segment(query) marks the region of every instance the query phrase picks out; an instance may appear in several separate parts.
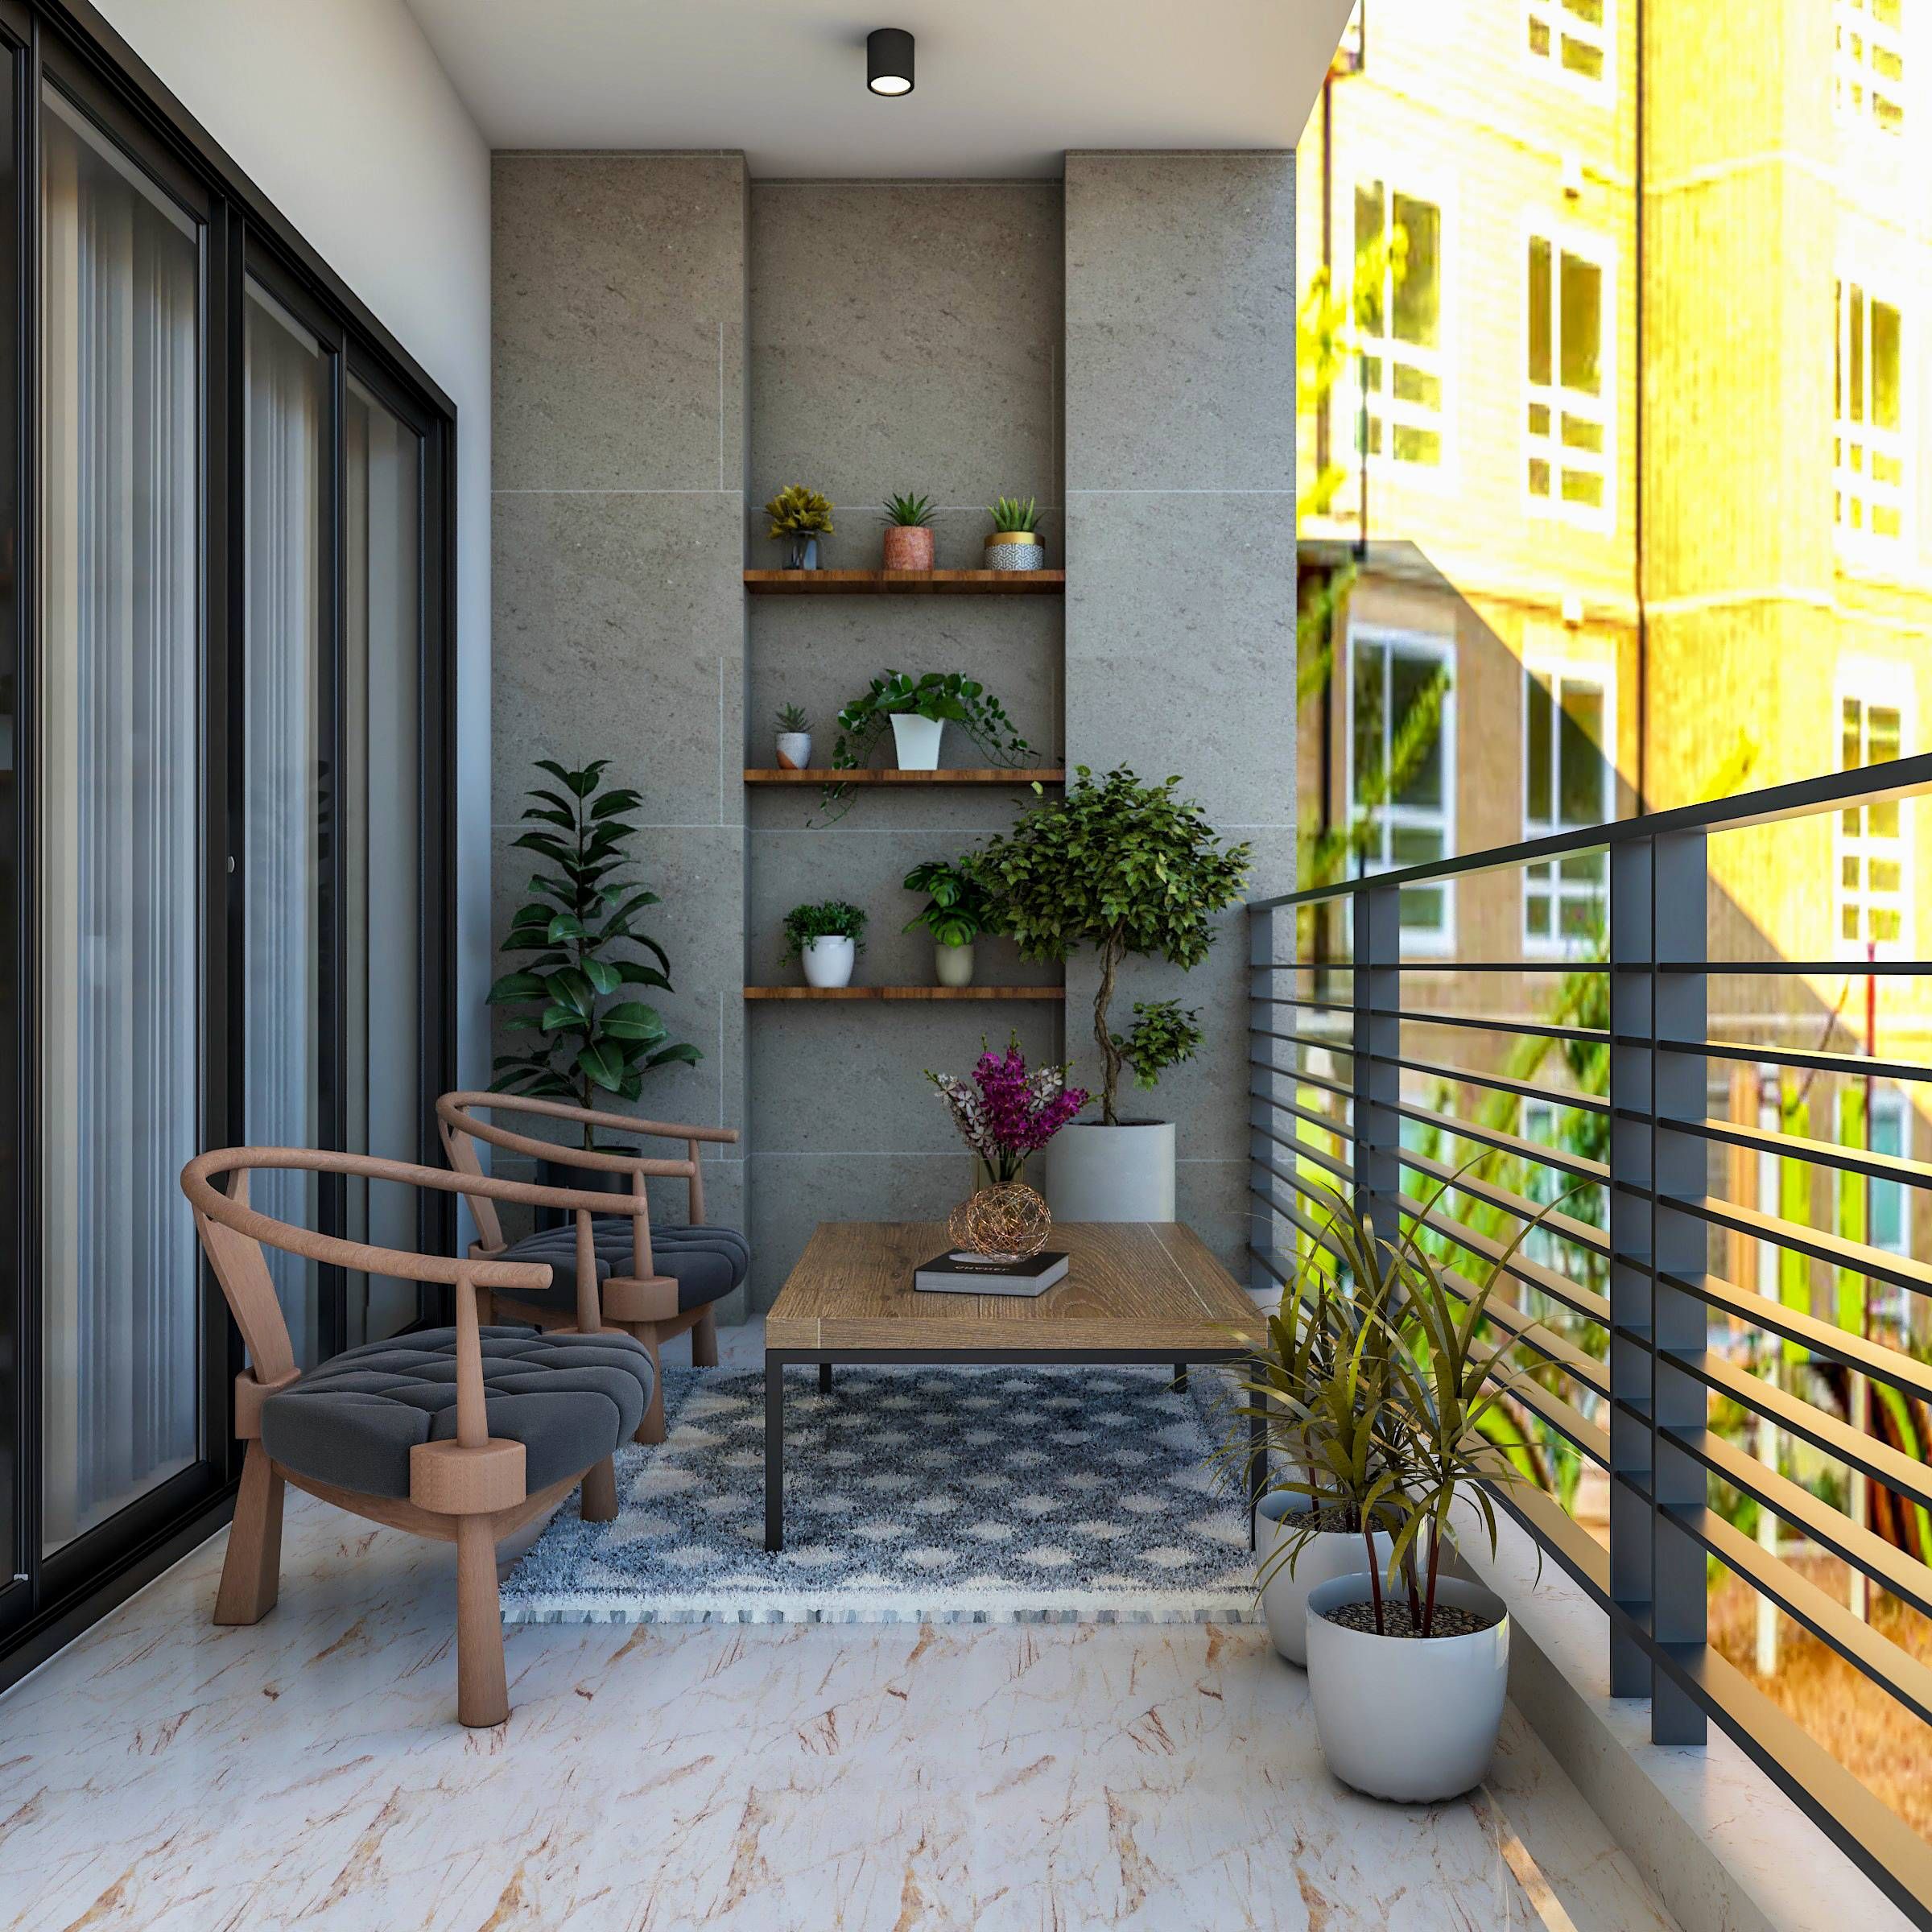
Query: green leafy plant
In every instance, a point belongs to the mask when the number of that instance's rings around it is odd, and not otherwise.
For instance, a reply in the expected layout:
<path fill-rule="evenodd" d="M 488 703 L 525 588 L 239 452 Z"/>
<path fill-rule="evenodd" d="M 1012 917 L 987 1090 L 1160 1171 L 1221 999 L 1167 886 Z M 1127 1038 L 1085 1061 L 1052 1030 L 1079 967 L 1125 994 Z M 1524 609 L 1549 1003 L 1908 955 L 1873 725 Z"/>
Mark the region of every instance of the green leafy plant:
<path fill-rule="evenodd" d="M 799 905 L 787 913 L 782 924 L 786 943 L 782 957 L 788 961 L 799 956 L 810 941 L 825 937 L 847 937 L 854 939 L 858 952 L 865 950 L 864 934 L 868 916 L 863 910 L 842 900 Z"/>
<path fill-rule="evenodd" d="M 1133 1003 L 1134 1023 L 1125 1034 L 1113 1034 L 1112 1042 L 1133 1072 L 1137 1087 L 1150 1091 L 1157 1088 L 1161 1075 L 1170 1067 L 1191 1059 L 1204 1038 L 1198 1009 L 1183 1010 L 1177 1000 Z"/>
<path fill-rule="evenodd" d="M 628 985 L 672 990 L 665 950 L 631 924 L 636 914 L 659 901 L 633 875 L 628 848 L 636 828 L 623 817 L 642 801 L 630 787 L 601 788 L 607 758 L 574 771 L 547 758 L 535 763 L 558 786 L 532 788 L 522 818 L 537 825 L 513 842 L 546 861 L 548 870 L 531 876 L 502 950 L 532 956 L 518 968 L 497 980 L 486 997 L 491 1005 L 526 1009 L 506 1020 L 508 1030 L 540 1034 L 541 1044 L 495 1058 L 492 1091 L 561 1098 L 588 1108 L 598 1091 L 634 1101 L 640 1096 L 644 1073 L 666 1063 L 696 1064 L 703 1056 L 696 1045 L 667 1042 L 669 1032 L 654 1006 L 621 995 Z"/>
<path fill-rule="evenodd" d="M 780 707 L 776 714 L 776 721 L 779 731 L 788 733 L 804 733 L 809 729 L 809 720 L 804 710 L 796 704 L 789 703 Z"/>
<path fill-rule="evenodd" d="M 1039 517 L 1036 498 L 1021 499 L 1001 496 L 989 509 L 995 531 L 1004 533 L 1037 534 Z"/>
<path fill-rule="evenodd" d="M 908 932 L 923 926 L 939 945 L 954 947 L 969 943 L 981 933 L 993 929 L 996 909 L 972 868 L 972 861 L 927 860 L 906 873 L 902 884 L 906 890 L 928 894 L 929 904 L 902 929 Z"/>
<path fill-rule="evenodd" d="M 773 539 L 832 534 L 832 503 L 821 493 L 805 486 L 793 485 L 782 489 L 764 506 L 770 522 L 769 535 Z"/>
<path fill-rule="evenodd" d="M 840 709 L 832 762 L 836 770 L 862 770 L 888 730 L 893 714 L 908 714 L 958 724 L 993 765 L 1013 766 L 1033 752 L 1033 746 L 1019 733 L 1001 702 L 977 682 L 959 673 L 926 672 L 916 679 L 890 668 L 871 681 L 866 691 Z"/>
<path fill-rule="evenodd" d="M 1082 766 L 1063 798 L 1036 804 L 976 854 L 974 865 L 999 904 L 1001 924 L 1028 960 L 1061 962 L 1085 943 L 1099 953 L 1100 979 L 1094 1004 L 1094 1034 L 1104 1068 L 1101 1096 L 1104 1123 L 1117 1125 L 1116 1100 L 1125 1054 L 1108 1027 L 1108 1012 L 1120 966 L 1127 956 L 1158 956 L 1187 971 L 1203 960 L 1215 937 L 1211 916 L 1236 902 L 1248 876 L 1253 852 L 1247 844 L 1224 847 L 1194 801 L 1177 797 L 1178 776 L 1152 786 L 1141 784 L 1130 769 L 1117 768 L 1097 783 Z M 1172 1043 L 1179 1030 L 1164 1021 L 1154 1030 Z"/>
<path fill-rule="evenodd" d="M 895 494 L 888 499 L 883 508 L 881 521 L 888 526 L 910 527 L 927 527 L 932 523 L 933 502 L 929 495 Z"/>

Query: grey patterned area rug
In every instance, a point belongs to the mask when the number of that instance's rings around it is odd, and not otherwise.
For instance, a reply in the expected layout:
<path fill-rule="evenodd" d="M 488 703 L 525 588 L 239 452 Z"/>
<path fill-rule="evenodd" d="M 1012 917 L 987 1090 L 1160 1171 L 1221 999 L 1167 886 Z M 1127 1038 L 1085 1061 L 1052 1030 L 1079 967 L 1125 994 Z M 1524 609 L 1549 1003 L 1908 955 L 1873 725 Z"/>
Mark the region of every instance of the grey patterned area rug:
<path fill-rule="evenodd" d="M 786 1549 L 773 1554 L 762 1549 L 763 1380 L 758 1371 L 667 1369 L 668 1439 L 658 1447 L 628 1447 L 617 1458 L 619 1513 L 613 1523 L 584 1524 L 568 1501 L 503 1585 L 503 1614 L 509 1622 L 1249 1622 L 1257 1616 L 1239 1479 L 1208 1465 L 1226 1434 L 1227 1384 L 1198 1369 L 1183 1393 L 1166 1368 L 840 1368 L 830 1396 L 819 1395 L 813 1371 L 791 1369 L 787 1384 Z"/>

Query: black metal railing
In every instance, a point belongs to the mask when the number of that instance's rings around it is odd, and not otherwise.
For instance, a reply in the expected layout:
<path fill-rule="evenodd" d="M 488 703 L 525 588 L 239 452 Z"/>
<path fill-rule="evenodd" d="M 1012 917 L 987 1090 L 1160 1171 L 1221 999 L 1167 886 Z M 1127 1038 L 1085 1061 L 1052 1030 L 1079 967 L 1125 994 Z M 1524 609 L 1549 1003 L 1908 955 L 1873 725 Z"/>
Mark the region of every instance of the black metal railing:
<path fill-rule="evenodd" d="M 1816 1045 L 1711 1038 L 1707 987 L 1719 976 L 1927 975 L 1924 960 L 1711 960 L 1711 837 L 1909 799 L 1932 791 L 1929 755 L 1311 889 L 1250 905 L 1250 1250 L 1258 1285 L 1292 1283 L 1335 1188 L 1361 1195 L 1380 1227 L 1421 1221 L 1444 1261 L 1504 1273 L 1488 1307 L 1499 1363 L 1537 1370 L 1512 1391 L 1532 1428 L 1601 1476 L 1608 1521 L 1596 1535 L 1542 1487 L 1499 1484 L 1496 1497 L 1607 1612 L 1612 1695 L 1649 1699 L 1655 1741 L 1698 1745 L 1713 1719 L 1918 1923 L 1932 1926 L 1932 1847 L 1708 1641 L 1708 1575 L 1712 1558 L 1917 1718 L 1932 1719 L 1932 1671 L 1847 1600 L 1872 1587 L 1932 1616 L 1932 1551 L 1911 1552 L 1873 1527 L 1869 1486 L 1932 1511 L 1932 1469 L 1868 1426 L 1862 1409 L 1812 1401 L 1790 1360 L 1827 1366 L 1844 1385 L 1932 1402 L 1932 1368 L 1901 1345 L 1732 1277 L 1761 1249 L 1855 1281 L 1868 1310 L 1875 1286 L 1912 1300 L 1932 1294 L 1932 1266 L 1855 1234 L 1830 1232 L 1725 1191 L 1743 1162 L 1797 1161 L 1907 1192 L 1932 1187 L 1932 1163 L 1868 1151 L 1711 1104 L 1736 1066 L 1905 1084 L 1932 1081 L 1932 1066 L 1827 1050 L 1835 1015 Z M 1402 955 L 1402 890 L 1584 854 L 1608 856 L 1600 929 L 1582 956 L 1470 960 Z M 1511 976 L 1599 975 L 1596 1026 L 1541 1013 L 1441 1009 L 1430 1003 L 1461 976 L 1485 991 Z M 1600 1092 L 1484 1063 L 1484 1041 L 1540 1038 L 1608 1069 Z M 1853 1507 L 1842 1509 L 1757 1452 L 1781 1438 L 1804 1443 L 1842 1468 Z M 1600 1155 L 1543 1142 L 1521 1130 L 1530 1106 L 1594 1123 Z M 1846 1564 L 1854 1588 L 1840 1601 L 1779 1551 L 1782 1536 Z M 1713 1505 L 1721 1484 L 1777 1521 L 1769 1544 Z M 1747 1360 L 1713 1342 L 1713 1326 L 1753 1337 Z M 1424 1051 L 1417 1036 L 1436 1030 L 1474 1051 Z M 1742 1430 L 1712 1426 L 1716 1400 L 1750 1420 Z M 1504 1260 L 1516 1230 L 1541 1216 L 1534 1239 Z M 1914 951 L 1914 908 L 1905 905 L 1902 941 Z"/>

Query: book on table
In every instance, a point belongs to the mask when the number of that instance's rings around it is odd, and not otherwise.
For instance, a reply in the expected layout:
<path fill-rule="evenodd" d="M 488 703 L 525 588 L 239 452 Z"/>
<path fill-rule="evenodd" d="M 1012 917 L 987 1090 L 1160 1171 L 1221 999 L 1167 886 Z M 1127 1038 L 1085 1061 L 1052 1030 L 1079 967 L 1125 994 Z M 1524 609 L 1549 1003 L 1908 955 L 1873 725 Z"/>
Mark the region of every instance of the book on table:
<path fill-rule="evenodd" d="M 1035 1296 L 1060 1281 L 1067 1273 L 1068 1257 L 1065 1252 L 1046 1251 L 1028 1256 L 1006 1254 L 987 1255 L 968 1250 L 952 1250 L 935 1257 L 915 1270 L 913 1285 L 917 1291 Z"/>

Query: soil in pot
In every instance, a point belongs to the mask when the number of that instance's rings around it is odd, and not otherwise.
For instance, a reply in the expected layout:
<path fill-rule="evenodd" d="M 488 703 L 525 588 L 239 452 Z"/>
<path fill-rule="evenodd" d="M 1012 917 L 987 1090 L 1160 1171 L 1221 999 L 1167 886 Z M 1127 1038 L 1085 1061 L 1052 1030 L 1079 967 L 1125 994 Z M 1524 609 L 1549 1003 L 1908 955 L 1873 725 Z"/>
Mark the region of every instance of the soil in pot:
<path fill-rule="evenodd" d="M 1438 1602 L 1430 1629 L 1425 1635 L 1406 1599 L 1384 1597 L 1382 1630 L 1377 1632 L 1373 1605 L 1368 1603 L 1349 1603 L 1317 1612 L 1342 1628 L 1368 1634 L 1421 1641 L 1471 1636 L 1493 1627 L 1502 1620 L 1496 1616 Z"/>

